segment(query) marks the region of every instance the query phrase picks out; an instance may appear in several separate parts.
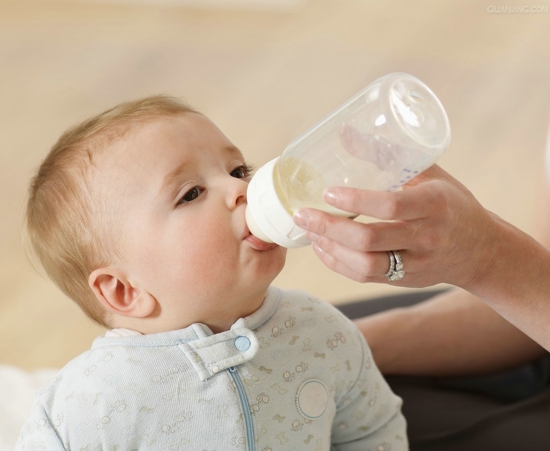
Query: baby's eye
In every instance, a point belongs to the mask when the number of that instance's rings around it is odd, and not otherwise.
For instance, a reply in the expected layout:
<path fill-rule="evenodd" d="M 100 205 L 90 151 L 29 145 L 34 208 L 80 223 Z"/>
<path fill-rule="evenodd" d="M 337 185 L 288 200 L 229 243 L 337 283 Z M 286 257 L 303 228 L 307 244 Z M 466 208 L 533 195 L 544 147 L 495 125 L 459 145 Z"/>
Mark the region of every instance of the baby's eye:
<path fill-rule="evenodd" d="M 245 178 L 250 176 L 253 169 L 252 167 L 246 164 L 244 164 L 233 170 L 230 174 L 232 177 L 239 178 Z"/>
<path fill-rule="evenodd" d="M 204 190 L 203 188 L 196 186 L 195 186 L 185 193 L 179 201 L 178 200 L 177 206 L 191 202 L 196 199 L 200 196 Z"/>

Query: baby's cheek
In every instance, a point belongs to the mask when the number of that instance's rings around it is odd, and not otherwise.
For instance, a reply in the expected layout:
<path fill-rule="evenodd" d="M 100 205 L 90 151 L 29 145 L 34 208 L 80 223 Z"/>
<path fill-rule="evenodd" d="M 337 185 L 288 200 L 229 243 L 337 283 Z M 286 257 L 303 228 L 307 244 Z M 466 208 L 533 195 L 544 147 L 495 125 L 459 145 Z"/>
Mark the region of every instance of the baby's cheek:
<path fill-rule="evenodd" d="M 193 265 L 194 277 L 205 278 L 211 278 L 213 273 L 219 277 L 223 277 L 223 274 L 230 272 L 230 269 L 235 266 L 238 253 L 237 244 L 234 236 L 228 236 L 228 232 L 218 225 L 214 224 L 203 224 L 201 227 L 194 231 L 192 239 L 187 240 L 185 247 L 184 256 L 185 261 L 192 261 Z"/>

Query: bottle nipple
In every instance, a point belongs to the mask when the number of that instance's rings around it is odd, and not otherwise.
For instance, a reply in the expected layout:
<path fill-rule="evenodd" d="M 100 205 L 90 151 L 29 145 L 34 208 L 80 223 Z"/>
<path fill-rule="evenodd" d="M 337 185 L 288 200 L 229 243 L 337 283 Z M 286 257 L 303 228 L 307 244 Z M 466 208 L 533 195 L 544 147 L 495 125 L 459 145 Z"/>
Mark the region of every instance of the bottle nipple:
<path fill-rule="evenodd" d="M 249 230 L 252 235 L 258 239 L 266 243 L 274 243 L 258 226 L 255 221 L 251 213 L 249 206 L 247 204 L 245 211 L 245 219 Z"/>

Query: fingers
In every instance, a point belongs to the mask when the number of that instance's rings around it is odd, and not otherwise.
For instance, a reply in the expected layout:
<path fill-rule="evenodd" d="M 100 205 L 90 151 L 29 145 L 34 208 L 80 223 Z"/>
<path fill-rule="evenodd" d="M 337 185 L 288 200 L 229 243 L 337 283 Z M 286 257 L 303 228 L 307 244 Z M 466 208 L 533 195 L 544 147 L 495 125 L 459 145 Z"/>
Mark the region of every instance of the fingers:
<path fill-rule="evenodd" d="M 386 252 L 372 253 L 366 254 L 343 248 L 339 245 L 335 245 L 330 252 L 326 251 L 316 243 L 313 243 L 312 247 L 315 253 L 322 262 L 330 269 L 353 280 L 363 283 L 368 282 L 375 282 L 388 281 L 382 276 L 389 270 L 389 258 Z"/>
<path fill-rule="evenodd" d="M 417 234 L 417 222 L 382 222 L 366 224 L 353 221 L 349 219 L 336 217 L 321 211 L 312 209 L 301 209 L 297 222 L 299 226 L 301 221 L 308 215 L 310 225 L 309 230 L 316 230 L 320 233 L 308 232 L 308 236 L 313 242 L 312 248 L 321 261 L 330 269 L 358 282 L 383 282 L 388 283 L 388 279 L 384 276 L 389 270 L 390 262 L 387 250 L 400 250 L 402 254 L 404 249 L 413 242 L 412 237 Z"/>
<path fill-rule="evenodd" d="M 326 202 L 339 209 L 360 215 L 364 215 L 385 220 L 405 220 L 421 218 L 433 214 L 434 210 L 445 206 L 447 200 L 445 195 L 449 189 L 450 185 L 461 185 L 457 181 L 437 165 L 433 165 L 403 186 L 403 191 L 389 192 L 342 187 L 333 187 L 326 190 L 323 196 Z"/>
<path fill-rule="evenodd" d="M 314 242 L 312 245 L 313 250 L 320 260 L 330 269 L 353 280 L 363 283 L 369 282 L 388 283 L 399 286 L 404 284 L 398 281 L 391 281 L 385 276 L 388 272 L 390 268 L 390 259 L 387 252 L 360 253 L 344 247 L 336 243 L 329 243 L 325 242 L 323 246 Z M 406 252 L 400 251 L 406 274 L 414 273 L 414 265 L 412 261 L 409 261 L 409 256 Z"/>
<path fill-rule="evenodd" d="M 401 191 L 393 192 L 385 192 L 342 187 L 334 187 L 327 190 L 324 197 L 329 204 L 339 209 L 359 215 L 363 215 L 385 220 L 408 220 L 422 218 L 432 214 L 434 210 L 445 206 L 445 189 L 438 180 L 432 180 Z"/>
<path fill-rule="evenodd" d="M 336 217 L 324 212 L 313 209 L 301 209 L 295 216 L 295 221 L 297 225 L 307 230 L 310 237 L 327 250 L 331 242 L 338 243 L 349 249 L 359 252 L 378 252 L 399 249 L 407 249 L 413 241 L 414 236 L 416 245 L 423 240 L 421 224 L 417 221 L 411 221 L 379 222 L 367 224 L 356 222 L 346 218 Z M 311 234 L 315 234 L 315 239 Z M 426 242 L 426 246 L 431 244 Z"/>

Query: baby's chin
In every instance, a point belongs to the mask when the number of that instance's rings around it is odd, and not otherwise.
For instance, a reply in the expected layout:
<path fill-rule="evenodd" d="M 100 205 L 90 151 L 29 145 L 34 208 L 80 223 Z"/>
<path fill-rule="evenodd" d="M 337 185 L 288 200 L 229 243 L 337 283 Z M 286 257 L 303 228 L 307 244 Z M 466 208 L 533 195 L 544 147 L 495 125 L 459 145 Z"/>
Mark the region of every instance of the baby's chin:
<path fill-rule="evenodd" d="M 257 251 L 251 248 L 251 252 L 247 252 L 247 258 L 250 259 L 248 263 L 255 263 L 255 276 L 258 282 L 265 284 L 266 289 L 268 287 L 284 268 L 286 261 L 287 249 L 277 245 L 270 250 L 262 251 Z"/>

